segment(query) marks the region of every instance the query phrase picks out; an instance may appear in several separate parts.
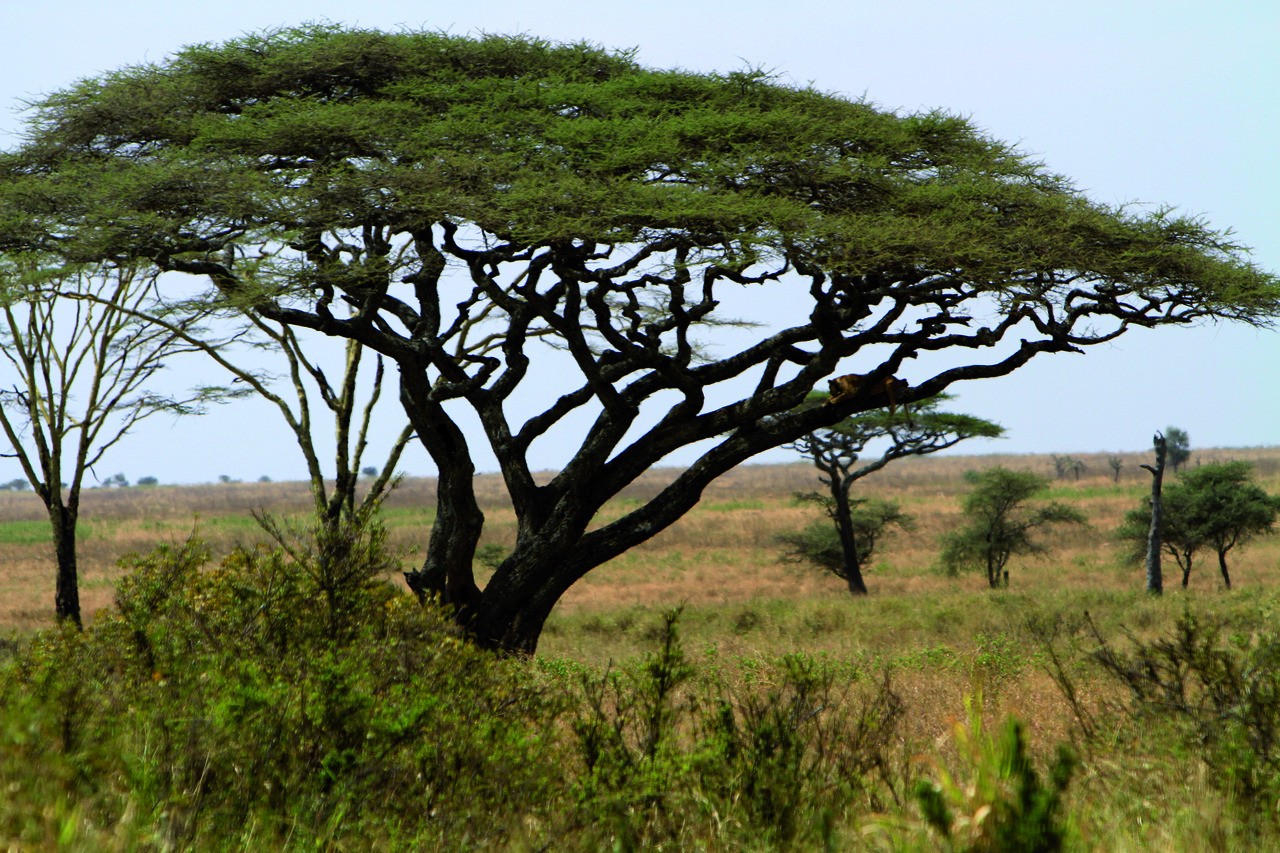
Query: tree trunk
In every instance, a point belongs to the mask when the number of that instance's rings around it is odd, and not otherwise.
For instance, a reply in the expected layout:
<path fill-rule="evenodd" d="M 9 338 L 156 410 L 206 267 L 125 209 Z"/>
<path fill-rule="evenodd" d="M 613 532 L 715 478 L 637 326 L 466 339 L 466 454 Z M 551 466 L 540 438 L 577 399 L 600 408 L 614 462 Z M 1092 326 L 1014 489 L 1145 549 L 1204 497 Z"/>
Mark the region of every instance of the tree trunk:
<path fill-rule="evenodd" d="M 1142 465 L 1153 474 L 1151 506 L 1152 512 L 1148 538 L 1146 559 L 1147 593 L 1154 595 L 1162 595 L 1163 586 L 1161 564 L 1163 511 L 1162 502 L 1162 482 L 1166 459 L 1167 449 L 1166 438 L 1160 433 L 1156 433 L 1153 441 L 1156 453 L 1156 467 Z M 1185 586 L 1188 572 L 1184 577 Z"/>
<path fill-rule="evenodd" d="M 1226 559 L 1226 550 L 1218 550 L 1218 556 L 1219 564 L 1225 586 L 1229 591 L 1231 588 L 1231 582 Z"/>
<path fill-rule="evenodd" d="M 844 558 L 844 577 L 851 595 L 867 595 L 868 591 L 861 572 L 855 533 L 853 528 L 848 491 L 852 481 L 840 481 L 836 476 L 832 476 L 831 489 L 834 501 L 835 518 Z"/>
<path fill-rule="evenodd" d="M 475 469 L 462 432 L 430 396 L 431 389 L 424 371 L 409 370 L 401 366 L 401 400 L 421 442 L 437 466 L 437 509 L 422 569 L 404 573 L 407 584 L 420 600 L 435 595 L 441 604 L 454 608 L 454 619 L 465 628 L 473 618 L 481 595 L 474 581 L 472 564 L 485 519 L 474 495 Z"/>
<path fill-rule="evenodd" d="M 58 621 L 69 621 L 79 628 L 83 625 L 78 590 L 78 577 L 76 545 L 77 512 L 59 504 L 53 504 L 48 509 L 53 537 L 57 568 L 55 602 L 55 611 Z"/>

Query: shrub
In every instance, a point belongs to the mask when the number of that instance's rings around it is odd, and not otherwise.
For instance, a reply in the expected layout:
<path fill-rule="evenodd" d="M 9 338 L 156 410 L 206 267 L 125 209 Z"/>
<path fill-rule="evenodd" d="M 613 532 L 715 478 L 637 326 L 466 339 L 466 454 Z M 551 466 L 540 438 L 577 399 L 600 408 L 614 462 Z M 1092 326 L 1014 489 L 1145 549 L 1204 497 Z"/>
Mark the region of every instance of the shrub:
<path fill-rule="evenodd" d="M 128 561 L 129 576 L 118 585 L 117 612 L 96 621 L 82 634 L 62 630 L 40 634 L 14 661 L 0 682 L 3 697 L 25 697 L 24 723 L 33 734 L 23 756 L 99 826 L 111 826 L 130 810 L 142 814 L 155 843 L 167 846 L 224 846 L 248 833 L 264 846 L 354 843 L 420 843 L 432 846 L 478 833 L 497 839 L 515 827 L 518 816 L 546 809 L 546 731 L 559 713 L 555 695 L 542 690 L 520 665 L 479 650 L 457 636 L 447 615 L 397 591 L 380 577 L 388 567 L 380 526 L 365 519 L 344 529 L 343 560 L 322 570 L 313 552 L 242 548 L 213 566 L 207 550 L 195 539 Z M 21 838 L 31 828 L 5 827 L 9 838 Z"/>
<path fill-rule="evenodd" d="M 583 773 L 577 798 L 580 824 L 599 826 L 599 845 L 628 849 L 706 845 L 702 837 L 689 838 L 690 822 L 713 816 L 725 836 L 717 840 L 731 846 L 790 846 L 805 840 L 830 845 L 831 813 L 844 810 L 858 794 L 872 794 L 876 782 L 890 779 L 889 750 L 902 716 L 902 704 L 885 677 L 868 691 L 854 691 L 852 683 L 839 681 L 832 667 L 807 655 L 789 655 L 769 667 L 766 687 L 730 686 L 716 668 L 699 673 L 686 661 L 677 633 L 679 612 L 665 613 L 656 649 L 638 665 L 580 676 L 580 696 L 573 726 Z"/>
<path fill-rule="evenodd" d="M 1061 815 L 1062 798 L 1079 762 L 1073 750 L 1061 744 L 1051 768 L 1047 787 L 1041 780 L 1028 755 L 1022 723 L 1009 717 L 997 739 L 984 729 L 980 694 L 966 698 L 967 722 L 956 724 L 952 730 L 961 770 L 953 776 L 940 761 L 934 761 L 933 779 L 919 779 L 914 792 L 926 824 L 946 841 L 946 849 L 998 853 L 1051 853 L 1064 849 L 1067 831 Z"/>
<path fill-rule="evenodd" d="M 1222 624 L 1186 610 L 1177 620 L 1169 635 L 1148 641 L 1129 635 L 1129 651 L 1122 651 L 1093 631 L 1099 646 L 1094 657 L 1105 673 L 1129 690 L 1128 712 L 1142 730 L 1152 720 L 1172 720 L 1186 748 L 1199 755 L 1210 769 L 1212 784 L 1248 805 L 1273 804 L 1280 795 L 1280 635 L 1268 629 L 1224 640 Z"/>

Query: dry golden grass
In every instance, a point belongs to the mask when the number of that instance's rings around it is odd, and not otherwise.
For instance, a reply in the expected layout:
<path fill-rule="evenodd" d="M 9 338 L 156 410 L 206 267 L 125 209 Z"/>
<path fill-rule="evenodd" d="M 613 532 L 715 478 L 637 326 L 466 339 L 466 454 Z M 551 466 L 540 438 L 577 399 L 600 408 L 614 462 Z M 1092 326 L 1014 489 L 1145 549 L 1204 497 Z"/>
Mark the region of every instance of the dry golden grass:
<path fill-rule="evenodd" d="M 744 466 L 729 472 L 707 489 L 699 506 L 665 532 L 590 574 L 566 595 L 552 619 L 637 608 L 671 606 L 724 607 L 759 601 L 842 602 L 848 597 L 841 580 L 780 561 L 776 537 L 819 516 L 820 509 L 793 501 L 794 493 L 821 488 L 811 465 Z M 250 515 L 255 509 L 304 519 L 310 505 L 309 491 L 302 483 L 248 483 L 199 486 L 90 490 L 84 497 L 80 551 L 82 595 L 86 612 L 109 605 L 121 556 L 148 550 L 161 542 L 182 540 L 195 529 L 219 553 L 263 538 Z M 953 580 L 934 571 L 939 537 L 960 522 L 959 497 L 966 491 L 963 472 L 998 465 L 1053 474 L 1050 456 L 922 457 L 902 460 L 857 485 L 860 495 L 897 499 L 917 520 L 915 531 L 891 533 L 867 576 L 872 601 L 985 595 L 984 582 L 977 575 Z M 1015 560 L 1011 567 L 1013 590 L 1034 597 L 1071 591 L 1120 592 L 1141 588 L 1139 567 L 1123 562 L 1110 534 L 1149 487 L 1149 475 L 1137 467 L 1146 457 L 1129 455 L 1118 482 L 1114 482 L 1104 454 L 1080 457 L 1088 467 L 1080 480 L 1055 480 L 1052 497 L 1078 505 L 1089 517 L 1089 526 L 1057 536 L 1048 557 Z M 34 494 L 0 492 L 0 628 L 26 629 L 47 623 L 52 596 L 52 555 L 42 527 L 43 511 Z M 407 568 L 420 559 L 432 518 L 434 480 L 405 480 L 386 504 L 392 543 Z M 1275 586 L 1280 578 L 1280 536 L 1256 542 L 1232 555 L 1233 582 L 1242 593 Z M 483 542 L 511 546 L 517 528 L 498 475 L 480 476 L 476 488 L 488 520 Z M 1198 451 L 1192 461 L 1251 460 L 1267 489 L 1280 492 L 1280 448 Z M 675 475 L 668 469 L 646 473 L 601 515 L 605 521 L 656 495 Z M 1211 561 L 1204 561 L 1190 581 L 1194 591 L 1213 594 L 1221 585 Z M 1165 585 L 1175 588 L 1180 579 L 1169 565 Z"/>
<path fill-rule="evenodd" d="M 728 473 L 707 490 L 699 506 L 665 532 L 595 571 L 569 591 L 547 624 L 539 654 L 598 666 L 651 651 L 662 610 L 684 605 L 680 627 L 689 659 L 723 670 L 730 684 L 743 684 L 767 669 L 753 664 L 798 651 L 826 658 L 859 673 L 875 674 L 887 667 L 907 710 L 893 760 L 919 768 L 921 760 L 956 762 L 954 728 L 965 716 L 964 698 L 980 690 L 989 727 L 1010 713 L 1025 722 L 1032 748 L 1041 758 L 1074 735 L 1077 720 L 1043 665 L 1043 649 L 1029 628 L 1031 618 L 1064 619 L 1074 627 L 1063 635 L 1064 650 L 1079 660 L 1089 638 L 1080 632 L 1080 615 L 1087 610 L 1106 636 L 1164 634 L 1188 605 L 1252 631 L 1260 615 L 1280 608 L 1280 537 L 1267 537 L 1231 554 L 1234 591 L 1224 591 L 1212 559 L 1204 557 L 1184 594 L 1175 568 L 1166 561 L 1166 596 L 1145 596 L 1141 567 L 1123 559 L 1111 533 L 1148 490 L 1151 480 L 1134 455 L 1114 482 L 1104 454 L 1084 457 L 1087 472 L 1079 480 L 1054 480 L 1050 496 L 1081 508 L 1090 524 L 1052 538 L 1048 556 L 1013 561 L 1010 589 L 992 592 L 977 574 L 952 580 L 935 570 L 939 538 L 959 522 L 965 471 L 999 465 L 1053 475 L 1050 456 L 951 457 L 903 460 L 857 485 L 860 495 L 896 499 L 917 519 L 914 531 L 892 533 L 866 575 L 871 595 L 854 599 L 839 579 L 781 561 L 777 534 L 799 529 L 822 512 L 792 495 L 820 487 L 810 465 L 746 466 Z M 1070 794 L 1082 850 L 1226 850 L 1255 831 L 1240 824 L 1199 763 L 1172 758 L 1167 750 L 1145 755 L 1088 754 Z M 80 549 L 84 610 L 109 607 L 121 556 L 185 538 L 195 528 L 217 553 L 264 538 L 250 517 L 254 509 L 305 519 L 310 503 L 305 484 L 252 484 L 94 491 L 86 494 Z M 0 493 L 0 629 L 25 631 L 50 623 L 54 570 L 40 506 L 32 494 Z M 419 561 L 433 515 L 434 482 L 406 480 L 388 502 L 384 521 L 406 568 Z M 511 546 L 517 526 L 497 476 L 485 476 L 476 485 L 488 522 L 482 542 Z M 1280 493 L 1280 448 L 1200 452 L 1200 461 L 1250 460 L 1267 491 Z M 659 493 L 675 472 L 648 472 L 601 515 L 603 523 Z M 1098 715 L 1121 694 L 1097 677 L 1081 677 L 1081 703 Z M 1146 790 L 1163 792 L 1159 799 L 1133 795 Z"/>

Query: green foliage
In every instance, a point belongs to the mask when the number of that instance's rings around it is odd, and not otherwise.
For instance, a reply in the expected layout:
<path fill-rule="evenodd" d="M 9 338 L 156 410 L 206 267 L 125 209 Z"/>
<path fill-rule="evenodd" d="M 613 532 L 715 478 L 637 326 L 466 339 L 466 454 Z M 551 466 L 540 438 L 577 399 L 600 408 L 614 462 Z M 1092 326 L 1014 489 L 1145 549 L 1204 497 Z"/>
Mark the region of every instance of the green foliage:
<path fill-rule="evenodd" d="M 1170 426 L 1165 429 L 1164 434 L 1166 442 L 1167 462 L 1175 473 L 1181 470 L 1182 466 L 1190 459 L 1191 451 L 1189 435 L 1186 431 L 1174 426 Z"/>
<path fill-rule="evenodd" d="M 64 796 L 76 796 L 99 825 L 110 825 L 129 809 L 141 815 L 158 844 L 212 846 L 211 840 L 255 836 L 268 847 L 291 837 L 293 845 L 386 841 L 401 828 L 430 846 L 475 830 L 478 819 L 491 837 L 513 827 L 493 824 L 515 789 L 537 802 L 545 777 L 536 768 L 544 760 L 544 728 L 555 720 L 555 709 L 512 665 L 479 651 L 456 636 L 444 614 L 396 591 L 379 577 L 387 567 L 378 525 L 370 522 L 343 530 L 342 560 L 342 569 L 320 566 L 321 546 L 298 561 L 281 550 L 240 550 L 211 567 L 208 552 L 194 539 L 131 560 L 117 593 L 118 612 L 96 621 L 83 633 L 60 631 L 40 635 L 3 675 L 2 695 L 23 698 L 30 735 L 27 757 L 44 766 Z M 15 827 L 6 837 L 23 839 L 25 830 Z"/>
<path fill-rule="evenodd" d="M 1128 651 L 1119 650 L 1093 629 L 1098 645 L 1094 658 L 1109 677 L 1129 690 L 1129 712 L 1141 730 L 1160 720 L 1172 721 L 1183 746 L 1202 758 L 1212 771 L 1211 784 L 1233 794 L 1249 807 L 1271 811 L 1280 795 L 1280 636 L 1269 624 L 1260 630 L 1233 638 L 1220 620 L 1198 616 L 1186 610 L 1167 635 L 1148 641 L 1130 634 Z"/>
<path fill-rule="evenodd" d="M 828 518 L 813 521 L 798 533 L 785 533 L 778 536 L 778 540 L 789 548 L 785 558 L 798 562 L 806 562 L 842 578 L 846 577 L 847 564 L 839 533 L 833 519 Z M 852 501 L 849 518 L 854 534 L 858 565 L 864 568 L 871 563 L 877 545 L 888 527 L 892 525 L 908 530 L 914 527 L 913 517 L 902 511 L 898 503 L 877 498 Z M 814 494 L 813 499 L 827 505 L 830 499 Z"/>
<path fill-rule="evenodd" d="M 1068 831 L 1062 819 L 1062 798 L 1079 763 L 1073 749 L 1061 744 L 1049 773 L 1049 785 L 1045 785 L 1037 773 L 1028 754 L 1023 726 L 1016 719 L 1008 718 L 998 740 L 984 730 L 981 693 L 975 697 L 966 697 L 967 722 L 955 724 L 952 732 L 962 770 L 953 775 L 939 759 L 933 763 L 933 778 L 920 780 L 913 791 L 926 825 L 943 838 L 948 850 L 994 853 L 1050 853 L 1064 849 Z"/>
<path fill-rule="evenodd" d="M 1030 509 L 1025 506 L 1030 499 L 1048 486 L 1048 479 L 1030 472 L 1022 472 L 996 467 L 983 472 L 968 472 L 965 478 L 974 486 L 961 505 L 968 523 L 944 537 L 941 558 L 943 567 L 952 575 L 970 569 L 985 569 L 989 584 L 993 589 L 1001 584 L 1005 568 L 1013 555 L 1041 553 L 1045 548 L 1031 538 L 1032 531 L 1054 524 L 1083 524 L 1086 520 L 1081 511 L 1065 504 L 1053 502 Z"/>
<path fill-rule="evenodd" d="M 1188 585 L 1196 553 L 1205 548 L 1216 553 L 1225 584 L 1231 586 L 1225 555 L 1234 548 L 1271 531 L 1280 510 L 1280 497 L 1270 495 L 1255 482 L 1251 466 L 1248 462 L 1234 461 L 1201 465 L 1188 470 L 1162 491 L 1163 513 L 1162 546 L 1177 562 L 1183 573 L 1183 587 Z M 1131 554 L 1137 556 L 1144 554 L 1151 517 L 1151 499 L 1145 496 L 1141 506 L 1127 513 L 1116 535 L 1120 540 L 1129 544 Z"/>
<path fill-rule="evenodd" d="M 605 817 L 600 828 L 616 849 L 650 849 L 661 846 L 687 847 L 687 822 L 692 814 L 733 815 L 743 823 L 741 842 L 772 847 L 832 845 L 830 814 L 844 808 L 851 797 L 868 792 L 874 774 L 888 773 L 887 751 L 902 716 L 902 705 L 886 678 L 855 702 L 830 665 L 801 654 L 787 656 L 766 671 L 771 685 L 765 690 L 731 689 L 715 670 L 699 673 L 688 663 L 678 638 L 678 611 L 664 614 L 657 650 L 636 667 L 583 676 L 574 730 L 585 775 L 579 792 L 580 809 Z"/>

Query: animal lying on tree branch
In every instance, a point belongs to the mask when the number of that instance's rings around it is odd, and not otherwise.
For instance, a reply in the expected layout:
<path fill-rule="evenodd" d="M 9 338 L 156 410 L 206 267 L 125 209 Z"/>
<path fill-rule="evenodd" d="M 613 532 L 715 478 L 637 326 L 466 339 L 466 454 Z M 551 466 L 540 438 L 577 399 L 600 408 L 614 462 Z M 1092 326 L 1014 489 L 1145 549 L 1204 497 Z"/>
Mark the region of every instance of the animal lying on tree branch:
<path fill-rule="evenodd" d="M 897 402 L 911 388 L 906 381 L 891 375 L 873 381 L 868 374 L 848 374 L 834 378 L 829 381 L 830 395 L 826 401 L 826 405 L 835 405 L 859 394 L 865 395 L 869 404 L 883 399 L 892 413 L 896 413 Z"/>

